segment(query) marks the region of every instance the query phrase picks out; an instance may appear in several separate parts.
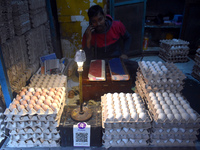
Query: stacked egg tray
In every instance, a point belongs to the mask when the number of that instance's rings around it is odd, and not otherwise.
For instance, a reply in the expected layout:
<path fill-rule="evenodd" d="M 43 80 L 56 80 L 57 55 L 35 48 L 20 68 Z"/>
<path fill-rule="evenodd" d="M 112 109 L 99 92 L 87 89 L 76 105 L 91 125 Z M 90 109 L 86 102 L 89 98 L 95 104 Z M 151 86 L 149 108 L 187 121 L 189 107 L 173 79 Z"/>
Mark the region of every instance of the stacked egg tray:
<path fill-rule="evenodd" d="M 195 65 L 193 66 L 193 70 L 192 75 L 193 77 L 200 81 L 200 48 L 196 51 L 195 60 Z"/>
<path fill-rule="evenodd" d="M 3 139 L 4 141 L 5 135 L 5 125 L 6 125 L 4 121 L 4 116 L 2 107 L 0 107 L 0 143 L 1 143 Z"/>
<path fill-rule="evenodd" d="M 187 62 L 188 60 L 187 56 L 189 52 L 189 46 L 188 48 L 189 42 L 179 39 L 173 39 L 171 40 L 160 40 L 160 47 L 159 56 L 163 59 L 168 62 Z"/>
<path fill-rule="evenodd" d="M 66 87 L 67 77 L 64 75 L 50 75 L 46 74 L 48 75 L 41 74 L 43 75 L 39 74 L 34 74 L 32 78 L 31 77 L 29 87 L 38 87 L 42 88 L 55 87 Z"/>
<path fill-rule="evenodd" d="M 145 99 L 149 110 L 153 120 L 152 125 L 152 127 L 150 137 L 150 145 L 159 146 L 195 146 L 195 142 L 197 139 L 196 135 L 198 135 L 198 130 L 200 127 L 200 116 L 196 111 L 192 109 L 188 101 L 179 93 L 157 92 L 149 92 L 151 93 L 147 94 Z"/>
<path fill-rule="evenodd" d="M 183 84 L 184 84 L 183 80 L 186 78 L 184 74 L 172 63 L 164 63 L 160 61 L 157 62 L 153 61 L 152 62 L 148 61 L 140 61 L 139 63 L 138 61 L 139 67 L 137 72 L 136 81 L 136 88 L 138 89 L 137 92 L 142 92 L 144 93 L 139 95 L 143 97 L 143 95 L 148 93 L 152 91 L 154 92 L 159 90 L 164 91 L 169 91 L 180 92 L 183 88 Z"/>
<path fill-rule="evenodd" d="M 9 107 L 5 110 L 4 115 L 6 116 L 4 121 L 7 122 L 6 128 L 10 129 L 10 139 L 7 144 L 7 147 L 37 147 L 35 146 L 44 147 L 50 147 L 59 146 L 60 135 L 56 128 L 60 125 L 59 124 L 64 105 L 65 99 L 65 87 L 58 87 L 56 88 L 23 88 L 13 100 Z"/>
<path fill-rule="evenodd" d="M 120 93 L 116 93 L 112 94 L 110 93 L 106 93 L 108 94 L 104 94 L 101 98 L 102 112 L 102 126 L 104 131 L 103 134 L 103 144 L 106 148 L 113 147 L 119 147 L 148 146 L 149 134 L 148 129 L 151 128 L 151 122 L 152 120 L 150 116 L 148 111 L 146 109 L 144 103 L 139 95 L 135 93 L 134 94 L 126 93 L 128 94 Z"/>

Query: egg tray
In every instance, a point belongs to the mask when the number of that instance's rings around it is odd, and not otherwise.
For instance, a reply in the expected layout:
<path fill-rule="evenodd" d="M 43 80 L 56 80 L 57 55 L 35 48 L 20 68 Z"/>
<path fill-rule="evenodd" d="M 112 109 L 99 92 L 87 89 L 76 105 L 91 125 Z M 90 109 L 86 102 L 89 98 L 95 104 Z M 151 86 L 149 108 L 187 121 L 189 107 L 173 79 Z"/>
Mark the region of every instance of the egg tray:
<path fill-rule="evenodd" d="M 161 44 L 165 47 L 170 47 L 171 49 L 171 46 L 186 46 L 190 44 L 189 42 L 184 40 L 178 39 L 173 39 L 169 40 L 165 39 L 166 40 L 160 40 L 160 44 Z"/>
<path fill-rule="evenodd" d="M 175 135 L 179 136 L 177 135 L 183 136 L 195 136 L 199 134 L 198 129 L 199 128 L 194 129 L 196 128 L 191 128 L 185 129 L 187 128 L 174 127 L 170 127 L 172 128 L 151 128 L 150 133 L 152 135 L 169 135 L 167 136 L 171 135 Z M 186 137 L 182 137 L 184 138 Z"/>
<path fill-rule="evenodd" d="M 59 133 L 35 133 L 33 134 L 26 134 L 12 135 L 10 136 L 10 140 L 15 141 L 19 141 L 23 140 L 25 141 L 30 139 L 34 139 L 34 140 L 38 139 L 43 140 L 52 140 L 56 141 L 60 139 L 60 137 Z"/>
<path fill-rule="evenodd" d="M 172 147 L 193 147 L 195 146 L 195 142 L 192 140 L 188 140 L 172 139 L 161 140 L 159 139 L 151 139 L 150 145 L 153 146 L 157 146 Z"/>
<path fill-rule="evenodd" d="M 191 75 L 196 79 L 200 81 L 200 75 L 195 73 L 196 72 L 192 72 L 192 74 Z M 200 73 L 200 72 L 199 71 L 199 73 Z"/>
<path fill-rule="evenodd" d="M 115 135 L 103 134 L 103 135 L 102 139 L 105 140 L 121 139 L 144 139 L 148 140 L 149 138 L 149 134 L 127 134 Z"/>
<path fill-rule="evenodd" d="M 167 72 L 162 75 L 157 74 L 157 75 L 152 74 L 152 73 L 148 67 L 146 71 L 142 65 L 142 62 L 140 62 L 142 61 L 138 62 L 139 68 L 140 68 L 142 73 L 145 79 L 146 78 L 149 82 L 150 80 L 167 79 L 173 79 L 174 81 L 179 80 L 181 81 L 187 77 L 172 63 L 167 63 L 169 62 L 163 63 L 162 62 L 162 66 L 165 66 L 167 68 Z M 152 64 L 151 61 L 150 63 Z"/>
<path fill-rule="evenodd" d="M 149 130 L 149 128 L 145 129 L 141 129 L 129 128 L 117 128 L 113 129 L 105 128 L 103 132 L 103 134 L 110 135 L 115 135 L 130 134 L 147 134 L 151 133 L 147 130 Z"/>
<path fill-rule="evenodd" d="M 55 110 L 51 109 L 53 108 L 48 108 L 45 112 L 45 110 L 41 108 L 38 110 L 34 110 L 36 109 L 32 108 L 28 110 L 27 106 L 25 104 L 24 107 L 25 105 L 27 109 L 23 109 L 19 110 L 16 108 L 14 108 L 11 112 L 11 108 L 10 108 L 14 102 L 15 100 L 15 98 L 11 104 L 10 104 L 9 108 L 6 109 L 4 113 L 4 115 L 9 117 L 16 116 L 21 117 L 19 116 L 32 115 L 43 115 L 58 114 L 60 110 L 61 106 L 62 108 L 62 103 L 66 102 L 65 101 L 65 93 L 63 90 L 61 95 L 60 95 L 61 97 L 59 99 L 59 104 L 58 102 L 59 109 L 55 108 Z M 31 100 L 27 100 L 29 104 L 29 102 Z M 62 89 L 65 89 L 63 86 Z M 16 97 L 17 99 L 17 96 Z M 36 105 L 36 102 L 35 103 Z"/>
<path fill-rule="evenodd" d="M 35 84 L 37 84 L 39 82 L 45 82 L 43 81 L 48 82 L 59 82 L 60 80 L 61 84 L 65 84 L 67 80 L 67 76 L 63 75 L 59 75 L 55 74 L 57 75 L 51 74 L 53 75 L 45 74 L 47 75 L 41 74 L 35 74 L 31 77 L 30 81 L 30 83 Z"/>
<path fill-rule="evenodd" d="M 30 139 L 30 140 L 23 141 L 25 140 L 18 141 L 15 141 L 9 140 L 6 146 L 6 147 L 10 147 L 10 148 L 14 147 L 14 148 L 18 147 L 16 148 L 29 147 L 38 147 L 36 148 L 41 147 L 58 147 L 59 145 L 58 141 L 48 140 L 42 140 L 44 141 L 37 139 L 39 140 L 34 140 L 34 141 Z"/>
<path fill-rule="evenodd" d="M 165 61 L 170 63 L 184 63 L 184 62 L 188 62 L 189 60 L 186 56 L 183 57 L 182 56 L 177 56 L 177 57 L 167 57 L 164 54 L 162 55 L 161 54 L 157 55 Z M 164 56 L 163 55 L 164 55 Z"/>
<path fill-rule="evenodd" d="M 105 140 L 103 143 L 103 144 L 107 150 L 109 147 L 145 147 L 149 145 L 147 140 L 145 139 L 115 139 L 113 140 Z"/>
<path fill-rule="evenodd" d="M 189 47 L 185 47 L 185 49 L 179 49 L 179 48 L 167 50 L 161 47 L 159 53 L 159 54 L 164 56 L 165 54 L 167 58 L 168 57 L 177 57 L 178 56 L 184 58 L 182 57 L 187 57 L 187 56 L 189 52 Z"/>
<path fill-rule="evenodd" d="M 140 69 L 139 68 L 137 72 L 136 75 L 137 73 L 136 80 L 144 81 L 143 82 L 147 87 L 150 86 L 153 88 L 154 87 L 159 87 L 160 90 L 160 88 L 164 88 L 171 87 L 172 88 L 177 86 L 178 87 L 182 86 L 184 84 L 183 80 L 175 80 L 171 78 L 154 79 L 150 80 L 146 79 L 143 75 Z M 167 85 L 169 86 L 166 86 Z"/>
<path fill-rule="evenodd" d="M 19 1 L 12 1 L 11 5 L 12 3 L 12 10 L 13 16 L 17 16 L 27 13 L 29 13 L 28 4 L 28 2 L 26 1 L 21 1 L 23 0 Z"/>
<path fill-rule="evenodd" d="M 130 123 L 124 122 L 126 123 L 122 122 L 118 123 L 120 122 L 116 123 L 104 123 L 102 124 L 102 128 L 107 129 L 113 129 L 124 128 L 128 128 L 143 129 L 147 129 L 151 128 L 151 122 L 136 122 L 132 123 L 128 122 Z"/>
<path fill-rule="evenodd" d="M 6 117 L 4 121 L 7 122 L 23 121 L 54 121 L 58 120 L 58 119 L 57 115 L 25 115 L 27 116 L 23 116 L 17 117 L 19 116 Z"/>
<path fill-rule="evenodd" d="M 12 130 L 18 128 L 16 129 L 21 129 L 29 127 L 36 127 L 47 128 L 49 127 L 54 128 L 58 127 L 59 123 L 54 121 L 44 122 L 46 121 L 29 121 L 25 122 L 8 122 L 6 126 L 6 128 Z"/>
<path fill-rule="evenodd" d="M 40 127 L 26 127 L 28 128 L 16 129 L 10 130 L 9 134 L 12 135 L 27 134 L 42 133 L 47 133 L 45 134 L 53 133 L 57 133 L 60 131 L 57 131 L 57 129 L 53 127 L 46 128 L 44 129 Z"/>

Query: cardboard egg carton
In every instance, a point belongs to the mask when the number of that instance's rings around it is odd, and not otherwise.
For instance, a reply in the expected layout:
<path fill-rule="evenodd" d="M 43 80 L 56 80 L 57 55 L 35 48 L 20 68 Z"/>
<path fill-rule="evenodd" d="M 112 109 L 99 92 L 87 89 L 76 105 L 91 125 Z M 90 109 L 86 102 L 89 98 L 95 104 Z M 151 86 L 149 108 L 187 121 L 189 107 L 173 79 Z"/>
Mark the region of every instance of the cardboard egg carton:
<path fill-rule="evenodd" d="M 103 145 L 106 147 L 104 148 L 115 147 L 140 147 L 144 146 L 144 147 L 149 145 L 146 139 L 116 139 L 112 140 L 105 140 L 103 143 Z"/>
<path fill-rule="evenodd" d="M 45 121 L 28 121 L 24 122 L 8 122 L 6 126 L 6 128 L 11 129 L 9 130 L 17 129 L 15 128 L 20 129 L 21 129 L 29 127 L 36 127 L 47 128 L 51 126 L 53 128 L 54 126 L 54 128 L 58 127 L 59 123 L 58 125 L 58 122 L 52 121 L 47 122 Z"/>
<path fill-rule="evenodd" d="M 118 106 L 116 109 L 115 105 L 110 104 L 110 99 L 105 98 L 108 96 L 106 94 L 100 98 L 103 100 L 101 101 L 102 109 L 102 122 L 105 123 L 120 123 L 118 122 L 126 123 L 130 122 L 134 123 L 136 122 L 140 123 L 145 122 L 150 122 L 151 120 L 150 116 L 149 116 L 148 112 L 145 107 L 143 102 L 139 96 L 140 95 L 135 94 L 134 97 L 134 98 L 130 96 L 130 92 L 129 95 L 129 101 L 127 97 L 122 97 L 123 100 L 118 100 Z M 123 112 L 122 114 L 123 114 L 121 119 L 120 121 L 117 117 L 118 111 Z M 112 112 L 113 114 L 113 118 L 109 118 L 109 116 L 111 112 L 110 112 L 109 113 L 111 105 L 112 107 L 114 112 Z M 124 117 L 124 111 L 125 107 L 127 111 L 127 115 L 129 115 L 129 117 L 128 119 Z M 131 115 L 131 109 L 133 109 L 135 111 L 136 117 Z M 135 100 L 136 99 L 138 107 L 138 109 L 135 103 L 134 105 Z M 134 108 L 130 108 L 130 104 L 132 107 Z M 141 115 L 145 114 L 144 115 L 144 116 Z M 131 118 L 134 117 L 136 118 Z M 116 94 L 118 94 L 117 92 Z M 122 94 L 124 94 L 123 92 Z M 137 114 L 136 112 L 137 110 Z M 120 103 L 122 104 L 119 104 Z"/>
<path fill-rule="evenodd" d="M 148 128 L 146 129 L 140 128 L 142 129 L 128 128 L 115 128 L 113 129 L 105 128 L 105 130 L 104 134 L 107 135 L 115 135 L 130 134 L 149 134 Z"/>
<path fill-rule="evenodd" d="M 165 128 L 152 128 L 150 132 L 151 132 L 151 134 L 155 135 L 159 134 L 157 135 L 179 135 L 181 136 L 186 135 L 184 136 L 188 135 L 186 136 L 190 135 L 193 136 L 194 134 L 194 136 L 198 135 L 198 129 L 196 128 L 197 129 L 193 128 L 188 128 L 172 127 L 167 127 Z"/>
<path fill-rule="evenodd" d="M 19 141 L 23 140 L 25 141 L 30 139 L 34 139 L 34 140 L 38 139 L 43 140 L 53 140 L 55 141 L 60 139 L 60 137 L 59 133 L 35 133 L 33 134 L 24 134 L 12 135 L 10 136 L 10 140 L 15 141 Z"/>
<path fill-rule="evenodd" d="M 4 121 L 7 122 L 23 121 L 55 121 L 59 118 L 56 117 L 56 115 L 28 115 L 24 116 L 18 116 L 6 117 Z"/>
<path fill-rule="evenodd" d="M 67 77 L 64 75 L 47 75 L 49 74 L 45 75 L 35 74 L 30 80 L 29 88 L 30 87 L 39 87 L 37 88 L 42 87 L 66 87 L 66 85 Z"/>
<path fill-rule="evenodd" d="M 16 135 L 23 134 L 27 134 L 42 133 L 47 133 L 45 134 L 54 133 L 58 133 L 57 129 L 53 127 L 47 128 L 43 129 L 45 128 L 37 127 L 26 127 L 28 128 L 16 129 L 10 130 L 10 135 Z"/>
<path fill-rule="evenodd" d="M 124 134 L 118 135 L 120 134 L 116 135 L 104 134 L 103 135 L 102 139 L 105 140 L 121 139 L 130 139 L 128 138 L 135 139 L 144 139 L 148 140 L 149 138 L 149 134 Z"/>
<path fill-rule="evenodd" d="M 197 140 L 197 138 L 195 134 L 174 134 L 168 133 L 170 134 L 165 134 L 159 133 L 161 134 L 156 134 L 152 133 L 151 135 L 150 133 L 150 138 L 153 139 L 159 139 L 163 140 L 170 139 L 178 139 L 189 140 L 193 140 L 193 141 Z"/>
<path fill-rule="evenodd" d="M 160 52 L 159 54 L 159 58 L 160 56 L 164 61 L 172 63 L 183 63 L 188 61 L 189 59 L 188 60 L 187 55 L 185 56 L 169 56 L 168 58 L 166 54 L 162 54 L 162 52 Z"/>
<path fill-rule="evenodd" d="M 177 147 L 175 146 L 180 147 L 184 146 L 182 147 L 188 146 L 186 147 L 191 146 L 193 146 L 191 147 L 195 146 L 195 142 L 193 140 L 189 140 L 175 139 L 167 139 L 163 140 L 157 139 L 151 139 L 151 141 L 150 145 L 155 146 L 162 146 L 173 147 Z"/>
<path fill-rule="evenodd" d="M 168 78 L 172 79 L 176 81 L 176 80 L 180 80 L 180 81 L 186 78 L 186 76 L 172 63 L 167 63 L 169 62 L 163 63 L 157 62 L 153 63 L 153 60 L 152 62 L 148 61 L 147 62 L 151 63 L 149 64 L 159 64 L 160 68 L 163 67 L 163 73 L 162 75 L 158 73 L 157 74 L 153 74 L 149 67 L 147 66 L 142 65 L 142 62 L 143 62 L 147 63 L 145 61 L 140 62 L 138 62 L 138 64 L 144 77 L 145 78 L 149 81 L 153 80 L 164 79 L 168 79 Z"/>
<path fill-rule="evenodd" d="M 57 141 L 49 140 L 41 140 L 39 139 L 35 140 L 31 139 L 29 140 L 25 140 L 27 141 L 22 140 L 18 141 L 14 141 L 10 140 L 7 145 L 7 147 L 19 147 L 17 148 L 22 147 L 58 147 L 59 145 Z"/>

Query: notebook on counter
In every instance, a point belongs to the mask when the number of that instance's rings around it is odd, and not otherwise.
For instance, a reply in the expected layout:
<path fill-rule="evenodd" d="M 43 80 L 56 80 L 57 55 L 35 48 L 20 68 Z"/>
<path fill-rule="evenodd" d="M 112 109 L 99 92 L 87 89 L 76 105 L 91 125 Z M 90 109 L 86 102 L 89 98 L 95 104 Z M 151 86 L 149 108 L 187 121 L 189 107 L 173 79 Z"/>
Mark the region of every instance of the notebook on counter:
<path fill-rule="evenodd" d="M 114 58 L 110 60 L 109 61 L 109 66 L 111 77 L 112 80 L 115 81 L 120 81 L 129 80 L 130 78 L 129 74 L 123 62 L 120 58 Z"/>
<path fill-rule="evenodd" d="M 105 69 L 105 60 L 91 60 L 90 65 L 89 71 L 88 75 L 89 81 L 105 81 L 106 79 L 105 74 L 106 76 Z"/>

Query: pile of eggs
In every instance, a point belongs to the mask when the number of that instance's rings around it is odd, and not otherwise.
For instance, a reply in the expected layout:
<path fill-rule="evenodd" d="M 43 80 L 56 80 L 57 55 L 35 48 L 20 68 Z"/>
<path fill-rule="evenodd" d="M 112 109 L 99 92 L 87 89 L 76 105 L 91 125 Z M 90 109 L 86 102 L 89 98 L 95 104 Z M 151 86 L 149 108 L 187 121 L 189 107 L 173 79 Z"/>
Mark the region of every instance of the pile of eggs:
<path fill-rule="evenodd" d="M 36 74 L 31 78 L 30 82 L 32 82 L 29 85 L 29 87 L 41 87 L 45 88 L 50 87 L 65 87 L 65 82 L 66 84 L 67 77 L 63 75 L 44 75 Z"/>
<path fill-rule="evenodd" d="M 151 106 L 150 110 L 152 110 L 154 114 L 154 119 L 158 119 L 164 122 L 164 121 L 168 120 L 168 121 L 172 122 L 175 120 L 179 122 L 182 121 L 187 122 L 191 120 L 194 122 L 197 118 L 198 117 L 196 113 L 194 111 L 189 104 L 180 93 L 176 93 L 176 94 L 169 92 L 171 93 L 165 92 L 155 92 L 157 93 L 150 92 L 149 95 L 148 99 L 149 103 Z"/>
<path fill-rule="evenodd" d="M 65 92 L 63 87 L 61 88 L 48 88 L 50 89 L 42 88 L 26 88 L 22 89 L 10 105 L 8 109 L 12 112 L 14 109 L 18 111 L 19 112 L 23 110 L 29 111 L 33 109 L 36 111 L 41 110 L 47 111 L 49 109 L 55 111 L 56 109 L 59 110 L 61 103 L 61 101 Z"/>
<path fill-rule="evenodd" d="M 168 71 L 168 70 L 164 64 L 160 61 L 156 63 L 155 61 L 149 62 L 151 61 L 141 61 L 141 67 L 144 68 L 145 71 L 148 72 L 149 72 L 156 76 L 156 75 L 163 76 L 164 73 L 165 75 Z"/>
<path fill-rule="evenodd" d="M 109 94 L 105 94 L 102 98 L 103 104 L 103 116 L 105 120 L 105 122 L 117 122 L 126 121 L 124 122 L 133 121 L 144 121 L 148 118 L 149 118 L 142 100 L 141 99 L 139 95 L 135 93 L 134 94 L 126 93 L 128 94 L 120 93 L 113 93 L 115 94 L 107 93 Z"/>

